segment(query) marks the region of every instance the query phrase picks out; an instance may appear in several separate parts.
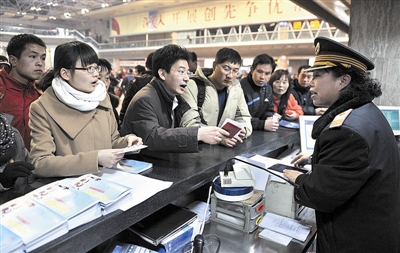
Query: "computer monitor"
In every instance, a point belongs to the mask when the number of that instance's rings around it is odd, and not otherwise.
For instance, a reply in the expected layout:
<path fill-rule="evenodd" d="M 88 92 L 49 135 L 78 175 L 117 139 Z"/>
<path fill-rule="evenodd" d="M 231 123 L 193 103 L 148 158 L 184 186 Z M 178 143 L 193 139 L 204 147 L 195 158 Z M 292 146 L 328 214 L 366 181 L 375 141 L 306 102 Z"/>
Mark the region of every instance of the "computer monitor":
<path fill-rule="evenodd" d="M 320 117 L 318 116 L 308 115 L 304 115 L 299 117 L 299 122 L 300 140 L 301 152 L 305 152 L 312 153 L 314 149 L 315 140 L 311 137 L 311 135 L 313 127 L 314 122 Z"/>
<path fill-rule="evenodd" d="M 399 136 L 400 134 L 400 124 L 399 120 L 400 116 L 400 106 L 378 106 L 378 107 L 384 115 L 389 123 L 393 131 L 394 135 Z"/>

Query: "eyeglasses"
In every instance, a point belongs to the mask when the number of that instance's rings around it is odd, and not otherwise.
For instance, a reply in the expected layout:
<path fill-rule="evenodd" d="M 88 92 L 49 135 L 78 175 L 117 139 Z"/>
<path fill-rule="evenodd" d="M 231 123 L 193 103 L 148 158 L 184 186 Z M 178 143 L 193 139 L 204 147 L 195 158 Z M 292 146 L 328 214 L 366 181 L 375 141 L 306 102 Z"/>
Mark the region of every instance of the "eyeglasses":
<path fill-rule="evenodd" d="M 187 71 L 180 69 L 177 70 L 177 71 L 180 76 L 185 76 L 186 75 L 190 77 L 191 74 L 193 74 L 189 71 Z"/>
<path fill-rule="evenodd" d="M 238 75 L 239 71 L 239 69 L 234 69 L 226 65 L 222 66 L 223 65 L 217 64 L 223 69 L 224 73 L 228 75 L 228 74 L 232 73 L 232 75 Z"/>
<path fill-rule="evenodd" d="M 86 70 L 89 74 L 93 74 L 96 70 L 99 74 L 101 71 L 101 66 L 87 66 L 89 67 L 81 68 L 75 68 L 75 70 Z"/>

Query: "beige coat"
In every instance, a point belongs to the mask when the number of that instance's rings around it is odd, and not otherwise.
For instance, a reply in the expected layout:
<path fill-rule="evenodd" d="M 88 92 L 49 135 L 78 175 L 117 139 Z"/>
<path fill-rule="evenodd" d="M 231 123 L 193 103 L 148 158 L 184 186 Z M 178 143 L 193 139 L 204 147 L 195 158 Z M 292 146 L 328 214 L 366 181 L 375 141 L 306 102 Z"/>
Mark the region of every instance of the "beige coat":
<path fill-rule="evenodd" d="M 98 153 L 100 149 L 123 148 L 127 146 L 127 137 L 120 137 L 110 101 L 109 96 L 99 104 L 97 108 L 91 111 L 82 112 L 67 106 L 58 100 L 54 93 L 52 87 L 49 87 L 39 99 L 31 104 L 29 125 L 32 130 L 31 135 L 31 148 L 30 157 L 35 168 L 34 173 L 40 177 L 63 177 L 81 175 L 89 173 L 96 173 L 101 171 L 98 165 Z"/>

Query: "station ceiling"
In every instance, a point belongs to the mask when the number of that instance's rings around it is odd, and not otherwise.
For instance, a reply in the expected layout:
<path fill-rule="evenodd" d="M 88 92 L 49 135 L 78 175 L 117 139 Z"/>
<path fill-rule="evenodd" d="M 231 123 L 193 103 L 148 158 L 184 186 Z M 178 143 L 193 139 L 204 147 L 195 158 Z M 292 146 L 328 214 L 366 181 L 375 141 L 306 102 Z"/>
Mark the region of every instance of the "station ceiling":
<path fill-rule="evenodd" d="M 134 13 L 163 9 L 180 6 L 187 6 L 199 2 L 195 0 L 165 0 L 161 1 L 141 0 L 33 0 L 3 0 L 0 9 L 0 25 L 17 24 L 41 27 L 49 27 L 49 25 L 56 27 L 62 27 L 73 29 L 80 26 L 81 22 L 100 18 L 104 19 Z M 349 33 L 350 14 L 351 0 L 290 0 L 293 2 L 346 33 Z M 313 44 L 309 41 L 290 45 L 284 44 L 246 45 L 231 46 L 242 53 L 244 57 L 257 55 L 260 51 L 269 52 L 274 52 L 274 56 L 283 55 L 288 55 L 299 58 L 313 55 L 314 49 Z M 206 48 L 193 46 L 199 57 L 207 58 L 214 55 L 220 47 L 215 47 L 209 46 Z M 129 55 L 130 58 L 142 58 L 154 49 L 150 49 L 147 51 L 139 52 L 134 55 Z M 126 58 L 126 52 L 114 52 L 113 56 L 109 55 L 109 57 L 122 58 Z M 271 1 L 289 1 L 287 0 L 268 0 Z M 219 1 L 221 0 L 208 0 L 208 2 Z M 226 1 L 232 3 L 239 0 Z"/>

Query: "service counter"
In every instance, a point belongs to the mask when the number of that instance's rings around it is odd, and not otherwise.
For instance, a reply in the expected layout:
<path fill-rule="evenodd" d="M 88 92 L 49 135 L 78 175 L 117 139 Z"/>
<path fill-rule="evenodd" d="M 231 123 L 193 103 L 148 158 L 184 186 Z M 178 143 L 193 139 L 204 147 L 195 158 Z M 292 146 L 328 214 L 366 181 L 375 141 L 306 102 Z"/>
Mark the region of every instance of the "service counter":
<path fill-rule="evenodd" d="M 246 157 L 250 157 L 257 154 L 264 155 L 270 152 L 294 143 L 299 143 L 300 140 L 298 131 L 289 129 L 280 128 L 277 132 L 270 132 L 254 131 L 252 135 L 242 143 L 238 143 L 236 147 L 230 148 L 217 145 L 210 145 L 202 144 L 202 151 L 199 153 L 169 153 L 157 154 L 156 157 L 147 157 L 143 160 L 153 163 L 153 168 L 142 175 L 161 180 L 174 182 L 169 188 L 151 197 L 145 201 L 131 208 L 124 212 L 119 210 L 90 222 L 72 230 L 68 233 L 45 245 L 32 252 L 86 252 L 97 246 L 120 233 L 147 216 L 170 203 L 210 183 L 225 166 L 226 161 L 238 155 Z"/>

